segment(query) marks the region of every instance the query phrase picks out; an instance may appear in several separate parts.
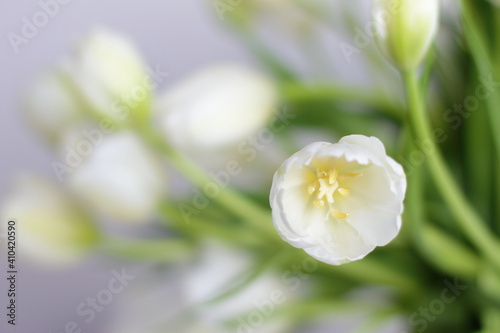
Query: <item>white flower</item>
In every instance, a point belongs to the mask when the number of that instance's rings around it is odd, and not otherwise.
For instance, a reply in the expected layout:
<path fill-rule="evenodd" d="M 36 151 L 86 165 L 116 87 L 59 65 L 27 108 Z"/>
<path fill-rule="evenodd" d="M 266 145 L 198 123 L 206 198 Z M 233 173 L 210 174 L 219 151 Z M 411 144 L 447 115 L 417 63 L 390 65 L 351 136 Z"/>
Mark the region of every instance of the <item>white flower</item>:
<path fill-rule="evenodd" d="M 95 28 L 79 44 L 75 53 L 64 65 L 69 79 L 92 112 L 104 117 L 108 117 L 116 121 L 124 121 L 130 117 L 134 119 L 147 116 L 151 92 L 151 88 L 146 69 L 135 47 L 123 36 L 102 28 Z"/>
<path fill-rule="evenodd" d="M 411 70 L 416 68 L 420 63 L 426 54 L 437 32 L 439 20 L 439 0 L 374 0 L 373 16 L 375 21 L 377 30 L 378 44 L 383 54 L 399 68 L 405 70 Z"/>
<path fill-rule="evenodd" d="M 156 108 L 159 123 L 166 139 L 178 147 L 191 148 L 219 148 L 236 143 L 257 130 L 265 126 L 273 112 L 277 102 L 277 93 L 275 85 L 271 79 L 261 74 L 239 66 L 231 65 L 221 65 L 205 69 L 165 92 L 161 98 Z"/>
<path fill-rule="evenodd" d="M 275 174 L 270 196 L 274 224 L 283 239 L 295 247 L 302 248 L 314 258 L 327 263 L 337 265 L 360 259 L 377 247 L 385 245 L 397 235 L 401 226 L 401 217 L 406 186 L 406 180 L 402 167 L 387 155 L 383 145 L 377 138 L 358 135 L 351 135 L 343 138 L 336 144 L 321 142 L 311 144 L 290 157 Z"/>
<path fill-rule="evenodd" d="M 201 323 L 215 325 L 237 319 L 236 331 L 240 332 L 253 331 L 264 333 L 290 332 L 291 323 L 284 318 L 273 318 L 271 312 L 264 322 L 256 324 L 251 318 L 253 313 L 261 313 L 263 307 L 273 312 L 286 303 L 293 301 L 294 297 L 289 287 L 284 288 L 282 277 L 273 272 L 265 272 L 237 293 L 225 299 L 210 303 L 208 301 L 235 286 L 254 264 L 252 259 L 247 253 L 216 243 L 205 244 L 202 253 L 194 264 L 188 268 L 184 279 L 185 283 L 186 302 L 191 306 L 196 308 Z"/>
<path fill-rule="evenodd" d="M 115 333 L 159 332 L 166 333 L 214 333 L 247 332 L 272 333 L 289 332 L 293 323 L 285 318 L 278 316 L 274 317 L 281 305 L 294 300 L 292 288 L 298 288 L 297 282 L 306 288 L 307 281 L 298 282 L 288 276 L 287 283 L 293 282 L 292 286 L 283 283 L 282 277 L 276 274 L 264 273 L 231 297 L 215 302 L 205 303 L 231 287 L 235 286 L 254 264 L 248 254 L 216 243 L 210 243 L 202 247 L 199 255 L 192 261 L 168 268 L 165 272 L 145 277 L 126 290 L 118 305 L 116 319 L 111 321 L 110 328 L 104 332 Z M 254 321 L 255 316 L 264 316 L 262 322 Z M 274 303 L 277 293 L 281 304 Z M 235 327 L 228 323 L 236 320 Z M 300 292 L 293 289 L 296 294 Z"/>
<path fill-rule="evenodd" d="M 19 253 L 45 263 L 61 264 L 70 263 L 76 261 L 85 255 L 98 239 L 97 229 L 65 192 L 47 179 L 35 176 L 23 176 L 15 185 L 14 189 L 2 207 L 2 227 L 6 228 L 7 220 L 15 219 L 17 229 Z"/>
<path fill-rule="evenodd" d="M 76 102 L 65 84 L 61 75 L 60 70 L 52 73 L 44 75 L 34 83 L 32 87 L 28 90 L 24 104 L 25 109 L 29 119 L 33 125 L 50 139 L 57 140 L 65 129 L 71 126 L 83 116 L 81 108 Z"/>
<path fill-rule="evenodd" d="M 166 185 L 166 175 L 161 164 L 156 155 L 148 149 L 138 136 L 131 132 L 121 132 L 104 138 L 84 160 L 69 176 L 70 187 L 94 209 L 110 217 L 124 221 L 137 222 L 143 222 L 153 214 L 158 203 L 165 191 Z"/>
<path fill-rule="evenodd" d="M 114 309 L 110 319 L 103 332 L 108 333 L 135 333 L 139 332 L 156 333 L 184 333 L 184 330 L 177 330 L 178 322 L 181 321 L 183 316 L 182 309 L 184 302 L 182 295 L 182 283 L 178 268 L 175 266 L 169 266 L 164 269 L 158 267 L 141 269 L 136 273 L 140 278 L 133 281 L 124 291 L 120 296 L 120 301 L 113 305 Z"/>

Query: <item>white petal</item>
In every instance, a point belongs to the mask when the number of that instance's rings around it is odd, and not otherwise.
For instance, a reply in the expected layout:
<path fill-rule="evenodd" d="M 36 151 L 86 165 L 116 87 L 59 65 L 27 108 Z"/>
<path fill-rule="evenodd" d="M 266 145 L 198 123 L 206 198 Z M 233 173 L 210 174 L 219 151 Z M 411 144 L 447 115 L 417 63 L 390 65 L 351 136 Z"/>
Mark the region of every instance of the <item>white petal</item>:
<path fill-rule="evenodd" d="M 373 137 L 369 137 L 362 135 L 351 135 L 343 137 L 339 141 L 339 143 L 349 143 L 363 148 L 370 152 L 376 156 L 381 160 L 384 160 L 386 156 L 385 148 L 382 142 L 377 138 Z"/>
<path fill-rule="evenodd" d="M 319 260 L 330 264 L 337 265 L 343 264 L 352 261 L 361 259 L 374 249 L 376 245 L 366 244 L 354 228 L 352 228 L 349 224 L 342 220 L 331 219 L 328 224 L 329 233 L 316 245 L 303 249 L 310 255 Z"/>
<path fill-rule="evenodd" d="M 350 135 L 342 138 L 339 142 L 347 143 L 361 147 L 376 156 L 379 162 L 385 166 L 387 174 L 391 178 L 392 182 L 390 185 L 392 190 L 396 192 L 400 197 L 404 197 L 406 189 L 406 178 L 402 166 L 396 162 L 390 157 L 386 155 L 385 147 L 379 139 L 374 137 L 368 137 L 361 135 Z"/>
<path fill-rule="evenodd" d="M 312 208 L 310 200 L 306 195 L 308 183 L 304 176 L 308 172 L 308 165 L 311 161 L 318 150 L 331 144 L 320 142 L 309 145 L 300 152 L 289 158 L 280 168 L 274 177 L 270 197 L 274 224 L 281 236 L 284 239 L 293 245 L 300 248 L 310 245 L 307 240 L 310 234 L 309 226 L 315 221 L 322 218 L 326 213 Z"/>
<path fill-rule="evenodd" d="M 307 233 L 303 224 L 310 221 L 307 217 L 307 209 L 302 200 L 290 196 L 285 200 L 283 197 L 286 193 L 282 190 L 276 193 L 276 195 L 271 202 L 273 219 L 274 224 L 279 233 L 282 238 L 294 246 L 301 248 L 305 246 L 310 245 L 307 241 Z"/>
<path fill-rule="evenodd" d="M 399 231 L 401 226 L 400 219 L 400 214 L 398 214 L 380 209 L 358 209 L 352 213 L 346 222 L 359 232 L 360 235 L 366 243 L 378 246 L 383 246 L 385 245 L 395 238 Z"/>
<path fill-rule="evenodd" d="M 378 166 L 373 166 L 363 170 L 363 176 L 351 181 L 350 186 L 352 190 L 350 197 L 343 201 L 342 210 L 349 212 L 350 216 L 347 220 L 360 234 L 367 243 L 379 246 L 386 244 L 396 236 L 399 231 L 399 227 L 397 223 L 398 216 L 402 213 L 403 209 L 402 198 L 391 190 L 391 180 L 383 168 Z"/>

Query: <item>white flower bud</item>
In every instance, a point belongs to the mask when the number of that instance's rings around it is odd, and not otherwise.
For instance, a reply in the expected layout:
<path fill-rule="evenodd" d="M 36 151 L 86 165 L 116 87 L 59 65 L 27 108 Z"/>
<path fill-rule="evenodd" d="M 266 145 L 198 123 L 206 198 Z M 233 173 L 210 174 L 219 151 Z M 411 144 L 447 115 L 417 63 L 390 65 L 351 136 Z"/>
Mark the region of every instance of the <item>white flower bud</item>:
<path fill-rule="evenodd" d="M 30 121 L 34 127 L 51 140 L 58 140 L 63 132 L 81 119 L 83 115 L 83 111 L 71 94 L 61 75 L 60 70 L 52 73 L 44 75 L 35 82 L 27 92 L 24 103 L 24 108 Z"/>
<path fill-rule="evenodd" d="M 139 119 L 143 120 L 148 117 L 151 94 L 147 72 L 140 56 L 133 45 L 125 38 L 115 33 L 101 28 L 92 30 L 80 43 L 74 55 L 64 63 L 69 80 L 73 84 L 76 91 L 92 111 L 103 117 L 108 117 L 117 122 L 132 121 Z"/>
<path fill-rule="evenodd" d="M 82 211 L 61 188 L 44 178 L 33 176 L 26 176 L 19 179 L 2 208 L 2 226 L 5 230 L 8 219 L 15 219 L 18 238 L 17 246 L 21 255 L 25 255 L 44 263 L 62 264 L 74 262 L 83 257 L 96 242 L 99 236 L 95 227 Z"/>
<path fill-rule="evenodd" d="M 220 148 L 237 143 L 248 135 L 265 126 L 273 112 L 277 102 L 277 90 L 272 80 L 264 75 L 242 67 L 231 65 L 222 65 L 208 68 L 198 73 L 176 86 L 166 91 L 160 99 L 156 109 L 159 123 L 166 139 L 178 147 L 198 149 L 211 148 Z"/>
<path fill-rule="evenodd" d="M 122 132 L 105 137 L 73 172 L 68 177 L 71 189 L 76 193 L 92 208 L 106 216 L 123 221 L 138 223 L 145 222 L 155 211 L 157 205 L 165 192 L 166 184 L 166 175 L 158 158 L 141 140 L 138 136 L 131 132 Z"/>
<path fill-rule="evenodd" d="M 416 68 L 421 62 L 427 53 L 432 42 L 437 32 L 439 21 L 439 0 L 374 0 L 373 17 L 376 22 L 378 45 L 385 57 L 399 68 L 403 70 L 411 70 Z"/>
<path fill-rule="evenodd" d="M 274 224 L 283 239 L 298 248 L 302 248 L 311 256 L 326 263 L 337 265 L 363 258 L 377 246 L 383 246 L 395 238 L 401 228 L 401 217 L 406 186 L 406 179 L 402 167 L 386 154 L 383 144 L 377 138 L 358 135 L 351 135 L 343 138 L 336 144 L 321 142 L 313 143 L 290 157 L 275 174 L 270 196 Z"/>

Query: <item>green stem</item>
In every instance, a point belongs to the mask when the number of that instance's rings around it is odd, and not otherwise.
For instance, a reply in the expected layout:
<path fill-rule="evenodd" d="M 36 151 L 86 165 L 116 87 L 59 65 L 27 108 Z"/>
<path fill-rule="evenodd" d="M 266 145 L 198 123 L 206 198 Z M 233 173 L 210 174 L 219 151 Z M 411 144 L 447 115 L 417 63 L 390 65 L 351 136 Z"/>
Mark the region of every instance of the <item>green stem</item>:
<path fill-rule="evenodd" d="M 352 331 L 349 333 L 372 333 L 380 330 L 380 328 L 396 316 L 400 314 L 400 309 L 393 307 L 381 307 L 383 308 L 378 308 L 372 313 L 363 321 Z"/>
<path fill-rule="evenodd" d="M 269 239 L 255 233 L 249 232 L 247 228 L 237 227 L 219 221 L 211 220 L 199 217 L 192 217 L 189 224 L 185 222 L 178 208 L 170 203 L 163 203 L 159 208 L 162 219 L 161 220 L 165 225 L 189 236 L 195 238 L 205 237 L 207 235 L 212 236 L 222 241 L 232 245 L 237 245 L 241 247 L 256 248 L 261 249 Z"/>
<path fill-rule="evenodd" d="M 181 261 L 186 259 L 193 253 L 191 245 L 185 241 L 176 239 L 129 239 L 112 237 L 114 238 L 105 238 L 100 245 L 100 249 L 109 254 L 123 259 L 159 262 L 166 263 Z"/>
<path fill-rule="evenodd" d="M 417 168 L 408 181 L 408 189 L 406 203 L 405 216 L 410 223 L 412 228 L 412 234 L 414 243 L 417 249 L 433 266 L 442 271 L 453 276 L 458 276 L 469 280 L 473 280 L 477 273 L 480 261 L 478 257 L 468 248 L 452 237 L 449 233 L 441 231 L 440 229 L 425 221 L 426 217 L 425 210 L 423 204 L 423 168 Z"/>
<path fill-rule="evenodd" d="M 465 5 L 464 8 L 465 34 L 470 45 L 470 49 L 475 61 L 477 69 L 483 78 L 486 78 L 493 75 L 493 81 L 498 82 L 499 70 L 495 70 L 495 66 L 491 63 L 491 58 L 488 54 L 488 51 L 485 40 L 481 36 L 477 24 L 467 5 Z M 497 155 L 500 156 L 500 132 L 497 127 L 500 122 L 500 112 L 498 112 L 498 107 L 500 107 L 500 94 L 496 90 L 486 100 L 490 117 Z"/>
<path fill-rule="evenodd" d="M 439 150 L 433 138 L 425 111 L 418 81 L 415 72 L 411 71 L 403 74 L 407 88 L 407 96 L 409 107 L 409 113 L 410 121 L 414 134 L 416 140 L 426 144 L 430 147 L 427 161 L 431 175 L 436 185 L 442 196 L 454 215 L 457 222 L 462 229 L 464 233 L 477 248 L 483 252 L 486 257 L 500 267 L 500 247 L 496 240 L 485 226 L 485 224 L 480 217 L 470 205 L 453 178 L 450 171 L 447 167 Z"/>
<path fill-rule="evenodd" d="M 279 238 L 274 230 L 271 215 L 269 211 L 261 207 L 239 193 L 228 188 L 219 187 L 220 192 L 210 198 L 225 208 L 236 216 L 247 222 L 250 226 L 267 235 L 277 239 Z M 215 182 L 208 176 L 206 172 L 197 166 L 188 159 L 164 143 L 162 139 L 150 132 L 143 133 L 152 144 L 165 155 L 173 166 L 203 192 L 207 184 Z"/>
<path fill-rule="evenodd" d="M 410 221 L 412 239 L 417 249 L 426 254 L 423 238 L 423 228 L 424 216 L 425 214 L 422 201 L 423 199 L 423 188 L 422 184 L 423 168 L 416 168 L 413 174 L 408 180 L 408 188 L 406 196 L 404 217 Z M 417 149 L 415 145 L 411 143 L 408 147 L 407 153 L 410 153 L 413 149 Z"/>
<path fill-rule="evenodd" d="M 335 266 L 319 263 L 318 271 L 330 275 L 334 280 L 337 276 L 349 279 L 349 281 L 355 282 L 363 284 L 388 286 L 397 290 L 402 294 L 413 300 L 418 298 L 422 293 L 420 286 L 420 277 L 412 274 L 400 266 L 395 267 L 391 261 L 386 258 L 376 258 L 368 256 L 358 261 L 339 266 Z M 300 262 L 302 258 L 308 258 L 307 254 L 297 254 L 291 262 L 295 263 Z"/>
<path fill-rule="evenodd" d="M 481 320 L 483 325 L 482 330 L 481 332 L 485 333 L 489 333 L 500 332 L 500 311 L 498 307 L 490 306 L 489 307 L 485 307 L 482 311 L 481 316 Z"/>
<path fill-rule="evenodd" d="M 478 111 L 470 116 L 464 125 L 464 148 L 466 175 L 466 187 L 473 195 L 470 199 L 472 203 L 476 208 L 483 218 L 493 224 L 493 219 L 491 213 L 495 188 L 491 176 L 495 174 L 495 163 L 491 157 L 495 156 L 494 151 L 492 136 L 488 130 L 490 121 L 488 117 L 488 113 L 484 105 L 480 105 Z M 477 81 L 473 81 L 475 87 L 478 83 Z"/>
<path fill-rule="evenodd" d="M 387 99 L 382 92 L 370 92 L 364 91 L 358 88 L 341 86 L 337 86 L 325 83 L 318 83 L 311 85 L 307 85 L 303 83 L 290 81 L 286 82 L 281 85 L 281 93 L 288 101 L 304 101 L 321 99 L 345 102 L 354 102 L 376 108 L 381 114 L 391 119 L 398 121 L 401 119 L 401 107 Z"/>
<path fill-rule="evenodd" d="M 494 63 L 495 69 L 496 67 L 497 74 L 500 74 L 500 38 L 495 38 L 496 45 L 494 53 L 495 56 L 492 58 L 497 61 Z M 500 31 L 500 8 L 496 7 L 492 10 L 494 10 L 493 16 L 494 22 L 495 31 Z"/>
<path fill-rule="evenodd" d="M 470 2 L 466 0 L 462 0 L 462 10 L 465 27 L 465 35 L 470 46 L 469 48 L 473 56 L 477 68 L 482 77 L 485 78 L 492 76 L 494 81 L 497 82 L 500 75 L 500 69 L 495 70 L 495 66 L 489 53 L 487 41 L 483 38 L 477 17 L 473 12 Z M 500 95 L 497 91 L 493 91 L 486 101 L 488 109 L 497 156 L 500 158 L 500 132 L 497 128 L 498 124 L 500 124 L 500 112 L 498 112 L 500 105 Z M 494 55 L 497 57 L 500 55 Z"/>

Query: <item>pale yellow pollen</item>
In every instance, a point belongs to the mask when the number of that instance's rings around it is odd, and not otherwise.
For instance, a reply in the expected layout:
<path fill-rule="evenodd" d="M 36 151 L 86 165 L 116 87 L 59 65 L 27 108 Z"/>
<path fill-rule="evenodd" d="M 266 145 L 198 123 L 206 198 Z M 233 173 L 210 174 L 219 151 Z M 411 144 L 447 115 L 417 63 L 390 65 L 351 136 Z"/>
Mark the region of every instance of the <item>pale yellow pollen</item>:
<path fill-rule="evenodd" d="M 344 219 L 348 217 L 349 215 L 349 214 L 335 210 L 332 209 L 330 212 L 332 216 L 338 219 Z"/>
<path fill-rule="evenodd" d="M 341 180 L 355 178 L 363 175 L 360 173 L 347 173 L 339 175 L 338 169 L 332 168 L 327 172 L 321 169 L 316 169 L 316 174 L 317 180 L 309 185 L 307 189 L 309 195 L 317 193 L 312 205 L 316 208 L 321 208 L 325 207 L 325 198 L 328 205 L 330 215 L 335 218 L 343 220 L 350 216 L 349 214 L 338 210 L 333 207 L 335 200 L 334 196 L 336 192 L 346 198 L 350 196 L 352 190 L 342 187 L 340 187 L 339 182 Z"/>
<path fill-rule="evenodd" d="M 325 204 L 323 200 L 317 199 L 313 202 L 313 204 L 316 208 L 320 208 L 324 207 L 324 203 Z"/>
<path fill-rule="evenodd" d="M 329 183 L 330 185 L 334 184 L 337 180 L 338 175 L 338 171 L 335 169 L 330 169 L 329 178 Z"/>
<path fill-rule="evenodd" d="M 317 178 L 319 179 L 324 177 L 328 175 L 327 174 L 324 170 L 318 169 L 317 170 Z"/>

